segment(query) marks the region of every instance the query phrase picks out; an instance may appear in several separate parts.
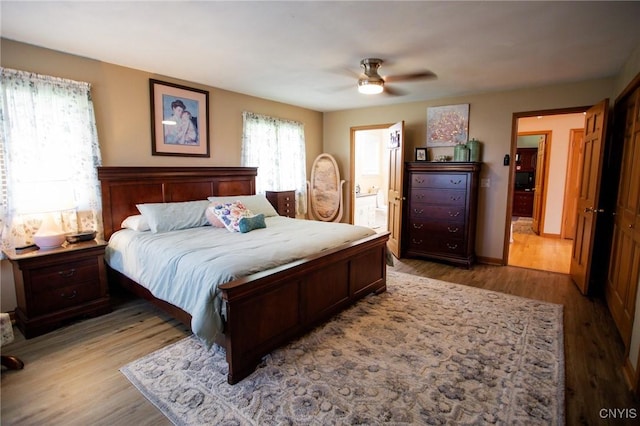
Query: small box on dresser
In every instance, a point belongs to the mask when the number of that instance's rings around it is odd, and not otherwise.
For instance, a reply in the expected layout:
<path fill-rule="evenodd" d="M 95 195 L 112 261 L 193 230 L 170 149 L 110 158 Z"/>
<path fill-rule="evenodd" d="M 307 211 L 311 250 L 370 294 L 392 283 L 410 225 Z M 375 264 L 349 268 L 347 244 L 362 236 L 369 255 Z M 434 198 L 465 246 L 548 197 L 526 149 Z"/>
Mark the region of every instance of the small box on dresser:
<path fill-rule="evenodd" d="M 295 218 L 296 214 L 295 191 L 292 190 L 288 191 L 266 191 L 265 193 L 266 197 L 269 201 L 274 207 L 280 216 L 284 216 L 288 217 Z"/>
<path fill-rule="evenodd" d="M 105 241 L 92 241 L 70 244 L 55 249 L 34 251 L 23 254 L 16 254 L 14 250 L 8 250 L 4 252 L 12 263 L 17 301 L 16 316 L 17 326 L 26 338 L 32 338 L 58 328 L 67 321 L 79 317 L 89 317 L 101 315 L 111 311 L 104 259 Z"/>
<path fill-rule="evenodd" d="M 475 242 L 478 186 L 481 163 L 475 162 L 408 162 L 405 167 L 405 178 L 404 182 L 406 199 L 403 215 L 404 235 L 402 239 L 403 254 L 408 257 L 419 257 L 440 260 L 469 267 L 476 261 Z"/>

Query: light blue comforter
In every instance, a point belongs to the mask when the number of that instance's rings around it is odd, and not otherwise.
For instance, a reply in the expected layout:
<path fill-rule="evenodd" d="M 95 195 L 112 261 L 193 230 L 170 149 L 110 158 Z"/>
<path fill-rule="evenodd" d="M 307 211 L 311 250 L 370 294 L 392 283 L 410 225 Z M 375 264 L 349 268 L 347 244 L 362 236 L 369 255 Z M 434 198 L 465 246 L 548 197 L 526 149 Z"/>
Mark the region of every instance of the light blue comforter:
<path fill-rule="evenodd" d="M 374 234 L 369 228 L 339 223 L 328 223 L 275 216 L 266 218 L 267 227 L 246 233 L 229 232 L 226 228 L 215 228 L 210 226 L 160 233 L 121 230 L 113 234 L 106 249 L 105 258 L 109 266 L 149 289 L 154 296 L 181 308 L 192 316 L 192 331 L 208 346 L 212 345 L 216 337 L 222 330 L 222 300 L 217 286 L 235 279 L 272 268 Z"/>

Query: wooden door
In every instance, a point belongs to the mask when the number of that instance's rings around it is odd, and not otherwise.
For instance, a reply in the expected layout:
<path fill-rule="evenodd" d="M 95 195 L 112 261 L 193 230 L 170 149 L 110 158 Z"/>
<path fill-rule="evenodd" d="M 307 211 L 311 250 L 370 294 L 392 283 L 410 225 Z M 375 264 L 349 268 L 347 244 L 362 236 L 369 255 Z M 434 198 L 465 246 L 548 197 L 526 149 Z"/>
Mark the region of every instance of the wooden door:
<path fill-rule="evenodd" d="M 542 199 L 544 192 L 544 177 L 546 169 L 545 166 L 545 157 L 547 140 L 546 139 L 546 135 L 541 135 L 538 143 L 537 158 L 535 164 L 533 165 L 535 169 L 535 180 L 533 204 L 532 223 L 532 231 L 539 235 L 541 230 L 540 230 L 542 210 Z"/>
<path fill-rule="evenodd" d="M 388 130 L 389 167 L 388 211 L 388 230 L 390 234 L 388 243 L 388 247 L 392 254 L 400 259 L 402 222 L 403 196 L 403 175 L 404 153 L 404 121 L 392 125 Z"/>
<path fill-rule="evenodd" d="M 596 217 L 600 209 L 598 205 L 604 153 L 604 147 L 608 110 L 608 98 L 588 109 L 586 114 L 583 145 L 580 154 L 582 158 L 579 167 L 579 189 L 576 207 L 576 229 L 571 258 L 570 273 L 572 279 L 583 294 L 588 294 L 591 277 L 591 269 L 596 223 Z"/>
<path fill-rule="evenodd" d="M 623 157 L 619 188 L 614 219 L 613 241 L 610 259 L 610 263 L 606 286 L 606 299 L 613 318 L 627 348 L 629 347 L 635 312 L 637 287 L 640 275 L 640 166 L 640 99 L 640 87 L 630 95 L 626 103 Z"/>
<path fill-rule="evenodd" d="M 577 196 L 579 192 L 579 166 L 582 162 L 581 153 L 581 147 L 583 143 L 584 133 L 584 129 L 573 129 L 570 131 L 569 154 L 564 198 L 563 221 L 563 225 L 561 231 L 561 237 L 565 239 L 573 239 L 575 234 L 576 222 Z"/>

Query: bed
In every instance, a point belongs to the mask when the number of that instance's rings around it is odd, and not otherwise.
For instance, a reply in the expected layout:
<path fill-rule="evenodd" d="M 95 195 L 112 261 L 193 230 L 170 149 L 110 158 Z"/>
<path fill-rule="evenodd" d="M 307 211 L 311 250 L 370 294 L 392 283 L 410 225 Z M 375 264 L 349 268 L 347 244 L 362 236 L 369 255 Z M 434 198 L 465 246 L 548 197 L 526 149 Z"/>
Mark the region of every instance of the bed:
<path fill-rule="evenodd" d="M 234 384 L 253 372 L 262 357 L 289 340 L 306 332 L 368 294 L 386 291 L 386 245 L 388 234 L 374 234 L 279 265 L 243 276 L 218 286 L 222 299 L 224 315 L 222 321 L 223 332 L 215 342 L 225 349 L 228 366 L 228 383 Z M 135 205 L 143 203 L 172 203 L 206 199 L 213 196 L 243 196 L 255 194 L 255 179 L 258 169 L 248 167 L 101 167 L 97 169 L 102 193 L 104 237 L 107 241 L 119 230 L 124 219 L 140 213 Z M 175 305 L 155 297 L 150 291 L 122 273 L 107 265 L 110 285 L 119 285 L 151 301 L 188 326 L 192 325 L 192 315 Z"/>

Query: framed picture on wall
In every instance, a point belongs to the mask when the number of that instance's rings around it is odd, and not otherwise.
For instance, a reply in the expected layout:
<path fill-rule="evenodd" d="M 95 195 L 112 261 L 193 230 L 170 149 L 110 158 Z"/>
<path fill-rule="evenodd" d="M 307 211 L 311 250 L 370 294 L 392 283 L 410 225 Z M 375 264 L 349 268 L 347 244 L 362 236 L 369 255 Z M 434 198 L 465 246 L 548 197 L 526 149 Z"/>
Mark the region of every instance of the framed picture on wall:
<path fill-rule="evenodd" d="M 427 148 L 416 148 L 415 151 L 415 161 L 427 161 Z"/>
<path fill-rule="evenodd" d="M 209 92 L 175 84 L 150 79 L 150 95 L 152 135 L 152 155 L 173 156 L 210 157 L 209 130 Z"/>
<path fill-rule="evenodd" d="M 459 105 L 453 105 L 433 107 L 427 108 L 427 138 L 426 143 L 427 147 L 452 147 L 458 144 L 467 142 L 468 136 L 469 110 L 469 104 L 461 104 Z"/>

